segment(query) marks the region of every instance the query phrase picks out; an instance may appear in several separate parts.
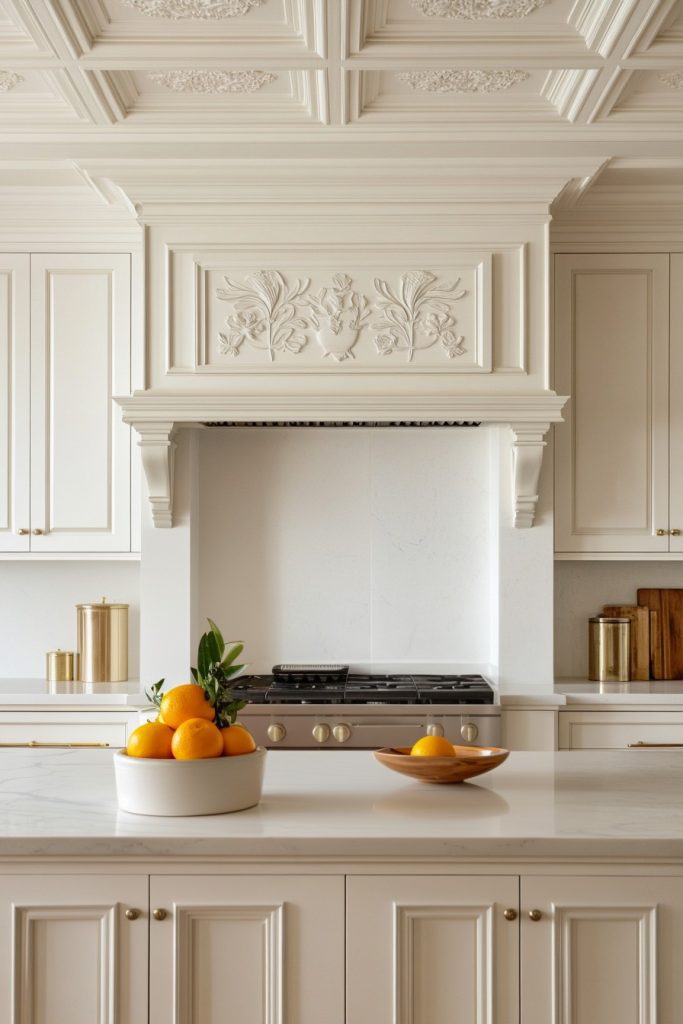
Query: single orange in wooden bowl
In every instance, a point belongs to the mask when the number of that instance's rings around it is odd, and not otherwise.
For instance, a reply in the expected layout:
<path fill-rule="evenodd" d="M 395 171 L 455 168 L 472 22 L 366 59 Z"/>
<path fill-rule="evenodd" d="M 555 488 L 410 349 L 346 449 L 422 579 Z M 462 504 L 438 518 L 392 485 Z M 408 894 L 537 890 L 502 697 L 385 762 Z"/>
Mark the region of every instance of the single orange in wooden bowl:
<path fill-rule="evenodd" d="M 385 767 L 419 781 L 437 783 L 460 783 L 496 768 L 506 760 L 510 752 L 504 748 L 492 747 L 454 746 L 454 755 L 426 757 L 411 756 L 410 747 L 383 748 L 374 752 L 374 757 Z"/>

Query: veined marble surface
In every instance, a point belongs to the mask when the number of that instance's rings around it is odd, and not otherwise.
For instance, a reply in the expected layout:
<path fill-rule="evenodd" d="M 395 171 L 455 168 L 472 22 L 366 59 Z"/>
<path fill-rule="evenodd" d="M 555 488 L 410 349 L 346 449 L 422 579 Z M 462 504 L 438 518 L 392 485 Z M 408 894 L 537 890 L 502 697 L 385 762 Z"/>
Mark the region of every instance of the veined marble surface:
<path fill-rule="evenodd" d="M 552 857 L 683 858 L 683 751 L 513 752 L 503 766 L 469 784 L 440 786 L 414 782 L 379 765 L 368 751 L 271 751 L 268 755 L 263 800 L 258 807 L 238 813 L 211 817 L 165 818 L 135 816 L 117 810 L 112 755 L 110 751 L 40 750 L 4 750 L 0 752 L 0 858 L 23 856 L 205 856 L 286 858 L 304 856 L 333 858 L 378 857 L 534 859 Z"/>

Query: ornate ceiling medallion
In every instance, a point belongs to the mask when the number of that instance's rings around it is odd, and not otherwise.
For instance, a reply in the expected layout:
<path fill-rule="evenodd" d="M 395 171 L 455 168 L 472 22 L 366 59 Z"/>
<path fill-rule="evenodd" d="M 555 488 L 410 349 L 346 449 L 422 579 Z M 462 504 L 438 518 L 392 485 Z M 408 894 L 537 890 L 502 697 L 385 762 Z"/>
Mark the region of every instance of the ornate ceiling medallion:
<path fill-rule="evenodd" d="M 525 17 L 546 4 L 550 0 L 411 0 L 412 6 L 426 16 L 456 18 L 464 20 L 478 20 L 487 18 L 510 19 Z"/>
<path fill-rule="evenodd" d="M 459 94 L 476 93 L 493 93 L 506 90 L 529 77 L 529 72 L 510 69 L 496 70 L 474 69 L 444 70 L 436 70 L 399 73 L 397 77 L 402 81 L 409 83 L 414 90 L 440 94 L 453 93 Z"/>
<path fill-rule="evenodd" d="M 167 18 L 177 20 L 184 19 L 217 20 L 246 15 L 253 8 L 261 5 L 268 0 L 122 0 L 125 4 L 151 17 Z"/>
<path fill-rule="evenodd" d="M 683 89 L 683 72 L 665 72 L 667 73 L 662 73 L 658 76 L 661 82 L 675 89 Z"/>
<path fill-rule="evenodd" d="M 24 78 L 20 75 L 14 72 L 4 70 L 0 70 L 0 92 L 8 92 L 15 88 L 19 84 L 24 81 Z"/>
<path fill-rule="evenodd" d="M 273 74 L 256 70 L 241 70 L 233 71 L 188 69 L 168 72 L 151 72 L 147 74 L 150 80 L 176 92 L 186 93 L 219 94 L 254 93 L 278 77 Z"/>

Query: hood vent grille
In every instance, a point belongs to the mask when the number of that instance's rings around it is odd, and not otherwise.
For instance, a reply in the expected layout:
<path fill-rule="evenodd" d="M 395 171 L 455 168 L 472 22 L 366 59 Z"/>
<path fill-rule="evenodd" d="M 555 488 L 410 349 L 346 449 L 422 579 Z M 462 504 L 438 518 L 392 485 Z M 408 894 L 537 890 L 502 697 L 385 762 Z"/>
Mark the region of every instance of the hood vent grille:
<path fill-rule="evenodd" d="M 248 427 L 269 428 L 273 427 L 290 428 L 360 428 L 375 427 L 446 428 L 479 427 L 481 421 L 377 421 L 368 420 L 356 421 L 323 421 L 312 420 L 308 421 L 224 421 L 204 423 L 201 425 L 211 427 Z"/>

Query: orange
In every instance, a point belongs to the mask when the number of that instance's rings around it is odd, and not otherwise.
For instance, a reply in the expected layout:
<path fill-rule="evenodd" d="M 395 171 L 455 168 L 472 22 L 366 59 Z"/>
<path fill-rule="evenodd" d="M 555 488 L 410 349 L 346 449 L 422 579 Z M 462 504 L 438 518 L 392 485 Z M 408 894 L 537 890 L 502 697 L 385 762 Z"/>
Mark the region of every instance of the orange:
<path fill-rule="evenodd" d="M 220 730 L 223 738 L 223 754 L 229 756 L 240 755 L 250 753 L 256 751 L 256 744 L 250 732 L 243 726 L 239 723 L 234 723 L 230 726 L 225 727 Z"/>
<path fill-rule="evenodd" d="M 203 718 L 192 718 L 181 723 L 173 734 L 171 746 L 173 757 L 180 760 L 189 760 L 219 757 L 223 754 L 223 739 L 220 730 L 212 723 Z"/>
<path fill-rule="evenodd" d="M 153 721 L 141 725 L 132 732 L 128 740 L 127 749 L 127 754 L 132 757 L 153 758 L 172 758 L 171 744 L 173 737 L 173 730 L 166 725 L 157 721 Z"/>
<path fill-rule="evenodd" d="M 160 715 L 164 723 L 174 729 L 189 719 L 201 718 L 209 721 L 213 721 L 215 714 L 214 708 L 210 705 L 202 687 L 192 683 L 177 686 L 164 694 L 160 706 Z"/>
<path fill-rule="evenodd" d="M 454 756 L 455 752 L 454 746 L 445 737 L 428 735 L 418 740 L 413 746 L 410 752 L 412 756 L 432 757 L 437 756 Z"/>

